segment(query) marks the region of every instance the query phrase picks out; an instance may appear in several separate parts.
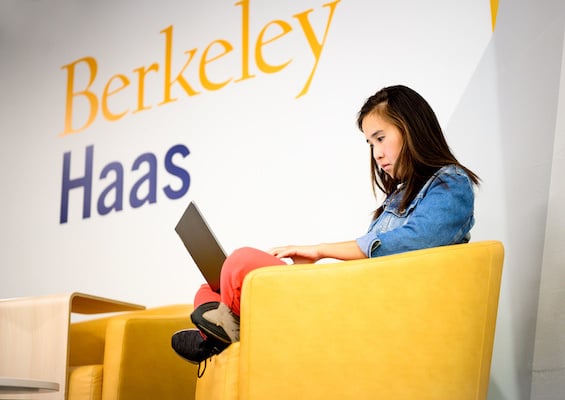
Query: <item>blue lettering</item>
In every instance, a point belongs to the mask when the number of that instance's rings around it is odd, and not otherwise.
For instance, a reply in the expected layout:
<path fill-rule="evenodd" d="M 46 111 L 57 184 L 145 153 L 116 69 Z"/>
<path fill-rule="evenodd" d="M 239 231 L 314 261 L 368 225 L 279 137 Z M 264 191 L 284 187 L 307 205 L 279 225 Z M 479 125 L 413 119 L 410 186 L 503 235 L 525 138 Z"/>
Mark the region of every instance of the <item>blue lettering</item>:
<path fill-rule="evenodd" d="M 97 207 L 98 213 L 101 215 L 105 215 L 109 213 L 113 210 L 117 212 L 123 210 L 123 192 L 124 170 L 122 165 L 118 162 L 113 162 L 105 166 L 100 175 L 101 180 L 102 179 L 106 178 L 109 173 L 113 171 L 116 177 L 115 181 L 106 187 L 101 194 L 98 200 Z M 106 197 L 112 192 L 114 192 L 114 203 L 106 206 Z"/>
<path fill-rule="evenodd" d="M 179 190 L 174 190 L 169 184 L 162 189 L 169 199 L 178 199 L 184 196 L 187 192 L 190 186 L 190 175 L 186 170 L 180 167 L 173 162 L 173 157 L 179 153 L 185 159 L 190 153 L 189 149 L 184 145 L 178 144 L 170 148 L 165 157 L 165 169 L 172 175 L 180 179 L 182 184 Z"/>
<path fill-rule="evenodd" d="M 82 219 L 91 218 L 91 208 L 93 180 L 94 146 L 90 145 L 85 150 L 85 160 L 84 175 L 71 180 L 71 151 L 63 154 L 63 166 L 60 213 L 60 224 L 68 223 L 69 198 L 71 190 L 81 188 L 83 189 L 82 212 Z M 157 198 L 158 158 L 152 153 L 148 152 L 137 157 L 133 163 L 131 171 L 138 171 L 146 165 L 147 172 L 134 183 L 129 194 L 129 202 L 132 208 L 138 208 L 146 204 L 156 203 Z M 103 167 L 99 176 L 100 181 L 107 179 L 113 172 L 114 178 L 102 191 L 97 201 L 97 213 L 102 216 L 114 212 L 123 211 L 124 181 L 124 166 L 118 162 L 112 162 Z M 180 165 L 180 161 L 186 158 L 190 153 L 189 149 L 180 143 L 171 147 L 164 156 L 164 166 L 170 177 L 180 180 L 180 187 L 176 190 L 170 182 L 162 188 L 165 195 L 170 199 L 174 200 L 183 197 L 189 190 L 191 178 L 187 170 Z M 181 160 L 174 161 L 176 157 L 181 157 Z"/>
<path fill-rule="evenodd" d="M 66 223 L 68 219 L 69 194 L 70 190 L 83 187 L 83 219 L 90 217 L 92 182 L 93 156 L 93 145 L 91 145 L 86 148 L 84 176 L 79 178 L 71 179 L 70 174 L 71 153 L 69 152 L 64 153 L 63 162 L 63 169 L 60 214 L 60 224 Z"/>
<path fill-rule="evenodd" d="M 130 193 L 130 205 L 134 208 L 141 207 L 145 202 L 156 203 L 157 167 L 157 158 L 151 153 L 145 153 L 138 157 L 134 162 L 132 167 L 132 171 L 138 170 L 142 163 L 147 163 L 149 166 L 149 171 L 135 183 Z M 148 192 L 145 198 L 139 198 L 138 193 L 139 189 L 146 181 L 148 185 Z"/>

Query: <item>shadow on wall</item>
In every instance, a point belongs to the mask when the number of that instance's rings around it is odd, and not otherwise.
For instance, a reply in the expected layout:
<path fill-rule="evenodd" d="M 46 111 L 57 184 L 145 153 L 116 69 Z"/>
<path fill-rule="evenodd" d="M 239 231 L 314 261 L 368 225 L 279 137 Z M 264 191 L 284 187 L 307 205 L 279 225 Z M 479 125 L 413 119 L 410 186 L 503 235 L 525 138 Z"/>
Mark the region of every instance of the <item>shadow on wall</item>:
<path fill-rule="evenodd" d="M 555 132 L 563 42 L 563 10 L 557 13 L 558 2 L 550 0 L 535 2 L 536 13 L 531 12 L 533 0 L 522 0 L 514 3 L 499 16 L 497 28 L 501 30 L 494 38 L 498 92 L 501 150 L 504 179 L 501 183 L 508 198 L 504 208 L 506 216 L 507 253 L 505 273 L 506 285 L 509 289 L 508 303 L 513 310 L 501 310 L 513 316 L 510 327 L 513 358 L 514 364 L 506 366 L 514 370 L 519 399 L 530 399 L 539 289 L 542 265 Z M 505 399 L 499 387 L 494 384 L 491 399 Z"/>
<path fill-rule="evenodd" d="M 505 397 L 497 382 L 491 377 L 491 379 L 489 385 L 488 400 L 513 400 L 509 397 Z"/>

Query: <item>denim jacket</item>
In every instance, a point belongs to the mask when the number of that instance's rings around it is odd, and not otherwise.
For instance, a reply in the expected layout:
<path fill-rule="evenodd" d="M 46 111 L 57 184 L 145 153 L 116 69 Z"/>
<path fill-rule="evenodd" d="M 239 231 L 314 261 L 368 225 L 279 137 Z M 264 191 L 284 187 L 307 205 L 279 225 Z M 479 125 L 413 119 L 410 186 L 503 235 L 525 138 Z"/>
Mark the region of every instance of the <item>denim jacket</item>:
<path fill-rule="evenodd" d="M 460 168 L 454 165 L 449 165 L 441 168 L 428 180 L 410 204 L 406 210 L 399 210 L 399 205 L 404 192 L 401 188 L 387 197 L 383 204 L 384 210 L 378 218 L 372 221 L 366 234 L 356 240 L 358 244 L 367 257 L 374 257 L 394 254 L 413 250 L 468 242 L 470 238 L 470 231 L 474 223 L 474 195 L 472 182 L 466 173 Z"/>

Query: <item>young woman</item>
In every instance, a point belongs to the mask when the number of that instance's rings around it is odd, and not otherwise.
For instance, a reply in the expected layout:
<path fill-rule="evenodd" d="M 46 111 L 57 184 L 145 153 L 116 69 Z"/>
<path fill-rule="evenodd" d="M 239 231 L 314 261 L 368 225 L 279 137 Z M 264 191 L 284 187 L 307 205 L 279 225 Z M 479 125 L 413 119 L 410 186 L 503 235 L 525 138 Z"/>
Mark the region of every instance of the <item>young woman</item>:
<path fill-rule="evenodd" d="M 266 252 L 251 248 L 238 249 L 227 258 L 222 268 L 220 293 L 213 292 L 208 285 L 202 285 L 196 295 L 191 319 L 198 328 L 177 332 L 172 339 L 172 345 L 177 353 L 190 361 L 198 363 L 220 352 L 231 343 L 239 340 L 239 321 L 241 288 L 245 275 L 256 268 L 285 264 L 281 259 L 290 259 L 295 263 L 313 263 L 323 258 L 350 260 L 394 254 L 413 250 L 468 242 L 474 221 L 474 185 L 478 185 L 479 179 L 472 171 L 460 164 L 450 150 L 434 112 L 424 98 L 410 88 L 403 86 L 384 87 L 366 100 L 358 115 L 357 124 L 364 135 L 369 146 L 373 191 L 381 190 L 386 196 L 384 201 L 375 211 L 367 233 L 354 240 L 305 246 L 290 246 L 278 247 Z"/>

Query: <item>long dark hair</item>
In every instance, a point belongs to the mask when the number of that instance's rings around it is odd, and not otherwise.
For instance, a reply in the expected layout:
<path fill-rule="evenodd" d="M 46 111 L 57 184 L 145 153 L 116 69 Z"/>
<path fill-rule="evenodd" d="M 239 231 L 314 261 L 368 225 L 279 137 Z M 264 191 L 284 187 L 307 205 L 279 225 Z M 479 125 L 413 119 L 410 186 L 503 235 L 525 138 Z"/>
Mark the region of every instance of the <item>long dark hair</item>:
<path fill-rule="evenodd" d="M 379 169 L 371 150 L 371 176 L 373 190 L 375 194 L 377 188 L 388 196 L 396 190 L 399 184 L 404 183 L 404 195 L 400 204 L 400 209 L 406 209 L 422 187 L 437 170 L 446 165 L 456 165 L 463 169 L 474 184 L 478 185 L 480 180 L 478 176 L 459 162 L 452 153 L 447 143 L 440 125 L 434 112 L 426 100 L 415 91 L 405 86 L 398 85 L 383 88 L 367 99 L 358 114 L 357 125 L 362 131 L 362 121 L 369 114 L 376 114 L 399 129 L 403 138 L 403 144 L 399 155 L 394 167 L 394 178 L 390 177 L 387 173 Z M 382 207 L 375 211 L 375 219 L 382 211 Z"/>

